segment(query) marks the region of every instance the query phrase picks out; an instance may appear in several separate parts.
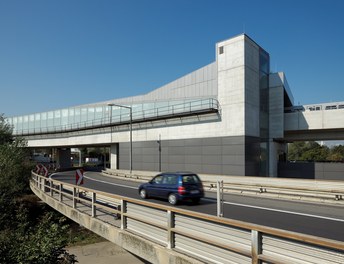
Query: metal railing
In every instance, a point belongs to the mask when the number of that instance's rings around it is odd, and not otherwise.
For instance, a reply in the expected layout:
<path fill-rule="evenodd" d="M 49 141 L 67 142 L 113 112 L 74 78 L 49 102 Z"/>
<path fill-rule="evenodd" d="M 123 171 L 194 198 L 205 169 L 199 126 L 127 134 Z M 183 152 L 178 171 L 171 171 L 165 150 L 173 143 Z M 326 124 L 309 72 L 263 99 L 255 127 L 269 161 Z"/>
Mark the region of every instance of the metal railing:
<path fill-rule="evenodd" d="M 203 114 L 213 112 L 219 112 L 220 108 L 219 103 L 216 99 L 210 98 L 206 99 L 203 99 L 166 106 L 143 110 L 137 111 L 133 111 L 132 116 L 132 122 L 135 123 L 169 118 L 183 116 L 198 114 Z M 122 113 L 109 117 L 105 117 L 71 124 L 25 129 L 18 129 L 14 128 L 13 135 L 24 136 L 29 135 L 63 133 L 83 130 L 94 129 L 118 125 L 124 125 L 130 123 L 130 117 L 128 113 Z"/>
<path fill-rule="evenodd" d="M 185 210 L 174 207 L 160 205 L 118 195 L 114 195 L 70 184 L 44 177 L 32 172 L 31 187 L 33 191 L 46 197 L 50 197 L 61 206 L 71 207 L 91 217 L 96 218 L 121 230 L 138 235 L 155 243 L 169 250 L 180 252 L 196 260 L 211 263 L 317 263 L 321 264 L 332 263 L 344 263 L 344 242 L 327 239 L 243 222 Z"/>
<path fill-rule="evenodd" d="M 326 180 L 297 179 L 262 177 L 224 176 L 199 174 L 206 189 L 210 191 L 216 191 L 217 178 L 223 180 L 223 188 L 226 193 L 249 195 L 251 194 L 255 196 L 258 194 L 262 196 L 295 200 L 310 201 L 317 201 L 334 203 L 344 205 L 344 181 Z M 130 174 L 128 170 L 115 170 L 107 169 L 102 171 L 103 174 L 124 179 L 145 182 L 153 178 L 159 172 L 138 171 L 134 171 Z"/>

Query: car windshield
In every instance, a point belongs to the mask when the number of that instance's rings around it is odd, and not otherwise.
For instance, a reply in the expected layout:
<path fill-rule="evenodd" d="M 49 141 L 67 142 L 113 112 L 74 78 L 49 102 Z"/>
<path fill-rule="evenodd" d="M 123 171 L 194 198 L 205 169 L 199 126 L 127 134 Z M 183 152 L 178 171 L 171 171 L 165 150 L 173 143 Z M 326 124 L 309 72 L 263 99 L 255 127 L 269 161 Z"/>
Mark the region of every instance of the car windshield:
<path fill-rule="evenodd" d="M 186 184 L 196 184 L 200 182 L 199 177 L 198 179 L 197 175 L 183 175 L 182 178 L 182 182 Z"/>

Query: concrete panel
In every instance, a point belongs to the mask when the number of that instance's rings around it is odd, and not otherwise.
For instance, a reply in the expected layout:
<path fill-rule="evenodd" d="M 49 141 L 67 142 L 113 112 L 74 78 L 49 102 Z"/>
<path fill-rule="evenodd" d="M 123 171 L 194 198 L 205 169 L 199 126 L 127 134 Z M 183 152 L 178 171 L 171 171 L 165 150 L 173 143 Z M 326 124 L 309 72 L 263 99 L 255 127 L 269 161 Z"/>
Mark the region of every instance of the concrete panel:
<path fill-rule="evenodd" d="M 189 165 L 193 164 L 192 165 L 202 164 L 203 163 L 202 159 L 202 155 L 186 155 L 185 158 L 185 164 Z"/>
<path fill-rule="evenodd" d="M 221 165 L 222 165 L 222 160 L 221 155 L 202 155 L 202 162 L 204 166 Z"/>
<path fill-rule="evenodd" d="M 245 176 L 245 168 L 243 166 L 229 165 L 223 165 L 222 168 L 222 174 L 224 175 L 241 176 Z"/>
<path fill-rule="evenodd" d="M 222 150 L 221 147 L 217 146 L 212 146 L 206 145 L 204 144 L 202 148 L 202 152 L 203 156 L 220 155 L 221 155 Z"/>
<path fill-rule="evenodd" d="M 239 144 L 235 145 L 224 145 L 222 148 L 222 155 L 244 155 L 245 153 L 245 148 L 243 144 Z"/>

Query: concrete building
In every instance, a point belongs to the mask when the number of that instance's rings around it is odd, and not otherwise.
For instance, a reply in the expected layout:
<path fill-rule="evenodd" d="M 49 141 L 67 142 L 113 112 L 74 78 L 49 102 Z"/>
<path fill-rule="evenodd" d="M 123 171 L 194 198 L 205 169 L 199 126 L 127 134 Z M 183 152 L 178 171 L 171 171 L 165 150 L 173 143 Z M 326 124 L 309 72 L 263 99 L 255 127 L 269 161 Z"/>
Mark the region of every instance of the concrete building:
<path fill-rule="evenodd" d="M 270 61 L 269 54 L 249 37 L 243 34 L 227 40 L 218 42 L 215 47 L 216 58 L 214 62 L 144 95 L 111 100 L 104 102 L 17 117 L 9 118 L 9 122 L 14 125 L 14 134 L 23 135 L 28 139 L 29 147 L 41 147 L 64 148 L 60 153 L 69 153 L 68 148 L 86 146 L 108 146 L 111 151 L 111 168 L 130 169 L 131 163 L 133 170 L 165 171 L 186 170 L 204 174 L 266 176 L 277 176 L 277 160 L 284 157 L 286 149 L 283 140 L 277 141 L 273 139 L 284 139 L 284 108 L 293 105 L 293 98 L 284 74 L 270 72 Z"/>

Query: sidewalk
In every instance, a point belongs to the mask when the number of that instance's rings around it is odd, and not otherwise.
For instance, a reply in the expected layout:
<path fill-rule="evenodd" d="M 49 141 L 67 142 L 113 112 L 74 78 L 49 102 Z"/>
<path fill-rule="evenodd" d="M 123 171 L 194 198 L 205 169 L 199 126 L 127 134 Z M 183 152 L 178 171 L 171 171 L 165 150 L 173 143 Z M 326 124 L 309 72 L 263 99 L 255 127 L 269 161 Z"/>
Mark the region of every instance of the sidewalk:
<path fill-rule="evenodd" d="M 70 254 L 76 255 L 79 264 L 93 264 L 95 263 L 100 264 L 113 264 L 117 263 L 136 264 L 147 263 L 149 262 L 144 262 L 120 247 L 110 242 L 101 242 L 99 243 L 92 244 L 67 248 L 66 248 Z"/>

